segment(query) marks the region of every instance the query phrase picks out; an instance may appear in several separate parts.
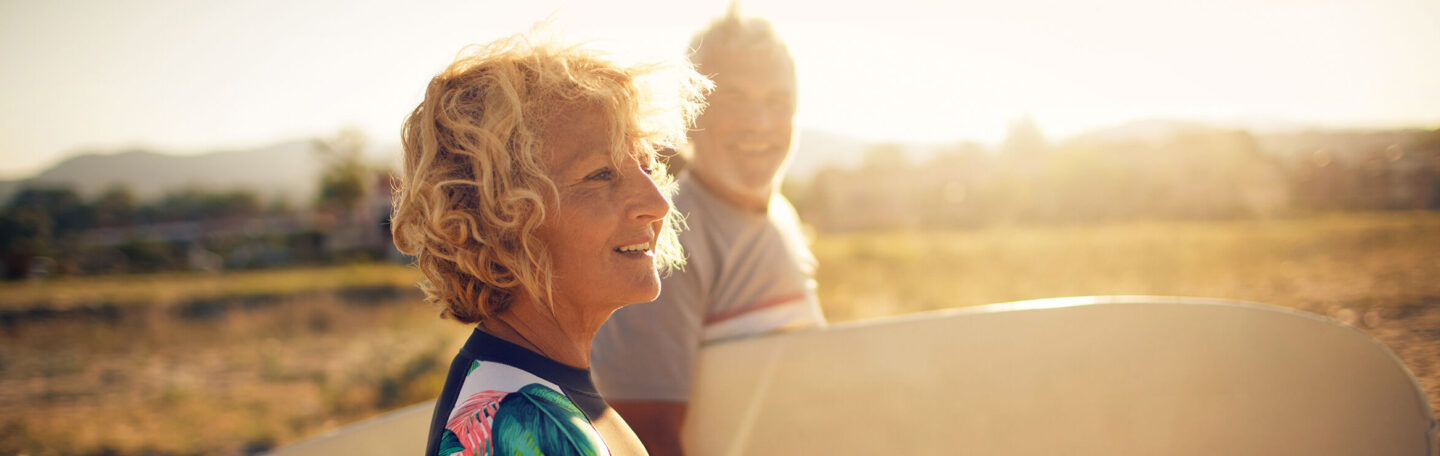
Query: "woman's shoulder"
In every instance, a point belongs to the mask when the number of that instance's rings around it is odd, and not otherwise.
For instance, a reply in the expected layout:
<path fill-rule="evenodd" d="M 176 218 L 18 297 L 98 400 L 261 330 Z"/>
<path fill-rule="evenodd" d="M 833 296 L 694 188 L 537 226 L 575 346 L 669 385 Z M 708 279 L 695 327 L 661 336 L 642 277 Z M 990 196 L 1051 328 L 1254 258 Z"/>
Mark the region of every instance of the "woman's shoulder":
<path fill-rule="evenodd" d="M 471 364 L 443 431 L 437 455 L 445 456 L 457 453 L 490 455 L 509 454 L 585 455 L 597 456 L 609 453 L 599 435 L 581 410 L 560 387 L 522 369 L 496 362 L 474 360 Z"/>

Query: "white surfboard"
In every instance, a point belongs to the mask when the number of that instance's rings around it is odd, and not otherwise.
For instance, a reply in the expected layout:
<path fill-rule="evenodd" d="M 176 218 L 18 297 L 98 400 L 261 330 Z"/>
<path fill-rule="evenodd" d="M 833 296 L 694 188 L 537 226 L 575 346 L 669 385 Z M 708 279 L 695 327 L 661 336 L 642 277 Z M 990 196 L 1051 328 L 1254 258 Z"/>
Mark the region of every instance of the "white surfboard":
<path fill-rule="evenodd" d="M 875 454 L 1134 455 L 1435 455 L 1434 416 L 1413 377 L 1384 346 L 1358 331 L 1312 315 L 1277 308 L 1207 300 L 1142 297 L 1112 297 L 1045 300 L 923 314 L 743 340 L 705 349 L 685 441 L 690 455 Z"/>
<path fill-rule="evenodd" d="M 703 348 L 684 438 L 689 455 L 896 454 L 1100 455 L 1437 455 L 1435 417 L 1415 379 L 1387 348 L 1361 332 L 1313 315 L 1280 308 L 1214 300 L 1153 297 L 1089 297 L 1030 301 L 933 312 L 732 341 Z M 431 404 L 421 404 L 282 449 L 274 454 L 415 454 L 423 452 Z"/>

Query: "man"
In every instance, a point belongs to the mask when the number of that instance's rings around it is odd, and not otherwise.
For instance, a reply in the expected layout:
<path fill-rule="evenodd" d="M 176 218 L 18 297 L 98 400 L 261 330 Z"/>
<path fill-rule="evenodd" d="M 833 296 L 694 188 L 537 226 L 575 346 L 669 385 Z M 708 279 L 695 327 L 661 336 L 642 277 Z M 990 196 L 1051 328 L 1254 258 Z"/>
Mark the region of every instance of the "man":
<path fill-rule="evenodd" d="M 616 312 L 596 336 L 591 366 L 602 394 L 636 432 L 652 455 L 681 455 L 680 433 L 685 417 L 699 348 L 706 343 L 779 331 L 824 325 L 814 282 L 815 259 L 807 247 L 793 207 L 778 191 L 781 173 L 791 147 L 796 98 L 793 58 L 765 19 L 740 17 L 734 8 L 692 39 L 690 56 L 700 72 L 712 78 L 717 86 L 691 135 L 694 151 L 681 176 L 674 204 L 690 228 L 679 236 L 688 258 L 684 269 L 663 279 L 661 296 L 654 302 L 633 305 Z"/>

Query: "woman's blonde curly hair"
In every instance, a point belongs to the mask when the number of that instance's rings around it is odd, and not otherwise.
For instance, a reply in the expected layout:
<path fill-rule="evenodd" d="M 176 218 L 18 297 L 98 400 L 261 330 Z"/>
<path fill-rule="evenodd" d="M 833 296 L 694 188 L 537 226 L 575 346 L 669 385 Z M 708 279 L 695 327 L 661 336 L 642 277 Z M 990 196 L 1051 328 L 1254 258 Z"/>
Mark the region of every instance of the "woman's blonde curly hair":
<path fill-rule="evenodd" d="M 673 150 L 681 145 L 712 84 L 684 62 L 624 66 L 594 51 L 516 36 L 481 46 L 467 46 L 450 66 L 430 80 L 424 99 L 403 123 L 403 166 L 398 179 L 391 226 L 396 247 L 413 257 L 426 279 L 420 284 L 427 301 L 443 305 L 442 316 L 471 324 L 505 310 L 519 292 L 550 303 L 553 271 L 548 251 L 534 236 L 546 216 L 546 200 L 558 202 L 558 191 L 543 169 L 541 155 L 547 130 L 566 128 L 549 122 L 579 108 L 597 108 L 612 126 L 611 155 L 616 165 L 632 156 L 642 163 L 653 163 L 659 150 Z M 656 253 L 662 271 L 684 263 L 676 235 L 678 216 L 672 211 L 662 230 Z M 651 174 L 669 199 L 675 184 L 663 167 Z"/>

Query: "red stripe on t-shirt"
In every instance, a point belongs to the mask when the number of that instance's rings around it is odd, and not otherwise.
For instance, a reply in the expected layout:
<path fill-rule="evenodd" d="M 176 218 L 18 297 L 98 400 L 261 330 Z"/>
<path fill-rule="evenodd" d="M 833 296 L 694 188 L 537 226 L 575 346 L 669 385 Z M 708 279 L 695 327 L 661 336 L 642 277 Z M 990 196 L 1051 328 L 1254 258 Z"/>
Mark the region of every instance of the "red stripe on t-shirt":
<path fill-rule="evenodd" d="M 752 312 L 766 309 L 797 300 L 801 300 L 807 295 L 803 292 L 791 294 L 762 300 L 712 315 L 708 315 L 703 322 L 706 325 L 715 324 L 739 317 Z"/>

